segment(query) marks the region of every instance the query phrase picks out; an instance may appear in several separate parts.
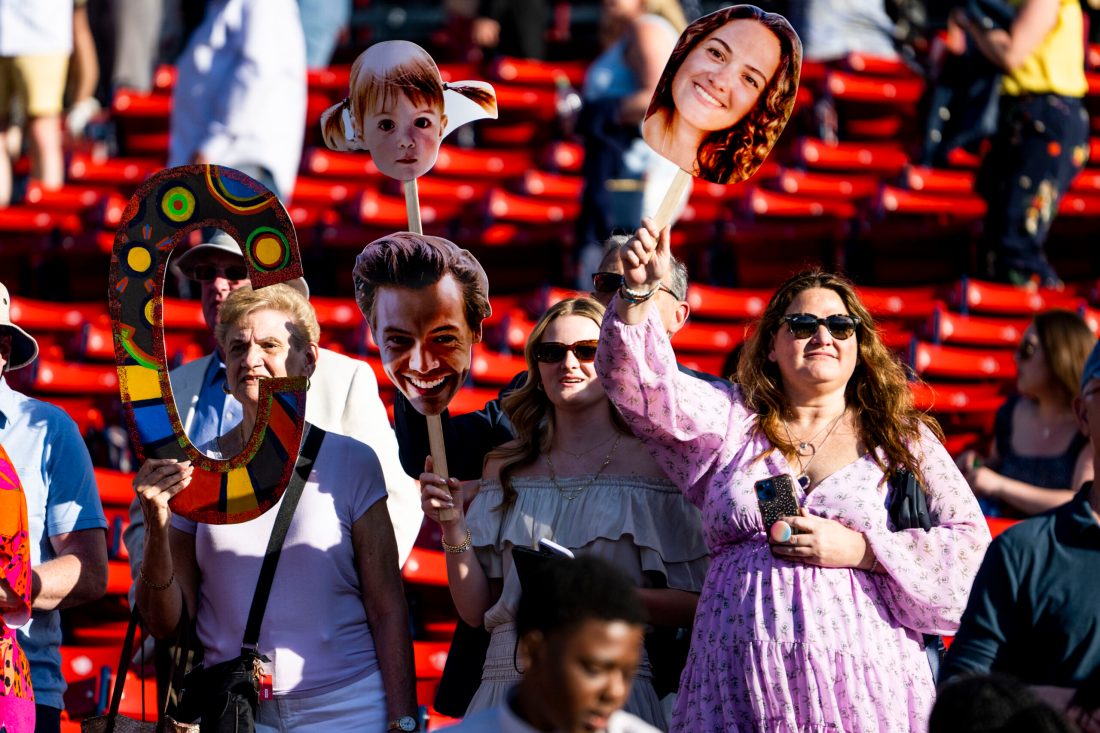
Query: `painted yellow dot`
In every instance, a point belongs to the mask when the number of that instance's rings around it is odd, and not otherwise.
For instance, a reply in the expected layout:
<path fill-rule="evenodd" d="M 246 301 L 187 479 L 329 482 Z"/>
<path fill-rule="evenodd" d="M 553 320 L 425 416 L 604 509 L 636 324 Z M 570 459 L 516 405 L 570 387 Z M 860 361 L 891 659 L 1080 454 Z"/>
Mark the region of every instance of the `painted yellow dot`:
<path fill-rule="evenodd" d="M 285 252 L 283 244 L 278 238 L 271 236 L 264 236 L 255 244 L 254 253 L 257 261 L 264 267 L 273 267 L 282 261 Z"/>
<path fill-rule="evenodd" d="M 155 310 L 154 306 L 154 302 L 151 298 L 146 304 L 144 308 L 144 316 L 147 321 L 152 325 L 154 321 Z"/>
<path fill-rule="evenodd" d="M 132 247 L 127 254 L 127 263 L 130 269 L 139 274 L 145 273 L 150 267 L 152 263 L 152 258 L 150 253 L 145 247 Z"/>

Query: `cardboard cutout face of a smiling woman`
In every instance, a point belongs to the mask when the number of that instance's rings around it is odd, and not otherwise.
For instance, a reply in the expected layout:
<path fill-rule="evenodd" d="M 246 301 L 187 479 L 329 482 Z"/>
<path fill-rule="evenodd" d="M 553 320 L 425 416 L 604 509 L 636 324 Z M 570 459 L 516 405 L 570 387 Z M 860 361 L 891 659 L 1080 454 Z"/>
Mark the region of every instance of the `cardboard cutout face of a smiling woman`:
<path fill-rule="evenodd" d="M 386 41 L 371 46 L 356 59 L 351 70 L 348 97 L 322 114 L 321 127 L 326 146 L 335 150 L 368 150 L 376 166 L 383 174 L 401 181 L 414 180 L 427 172 L 435 165 L 442 137 L 467 122 L 497 116 L 495 91 L 488 83 L 473 81 L 444 83 L 435 62 L 424 49 L 409 41 Z"/>
<path fill-rule="evenodd" d="M 470 370 L 472 346 L 482 339 L 482 323 L 491 313 L 488 297 L 488 281 L 484 270 L 470 252 L 442 238 L 400 231 L 370 243 L 357 258 L 353 272 L 356 300 L 380 349 L 384 370 L 391 381 L 422 415 L 441 414 L 467 378 Z"/>
<path fill-rule="evenodd" d="M 703 16 L 688 26 L 681 36 L 660 79 L 643 124 L 643 139 L 659 154 L 700 179 L 721 184 L 742 181 L 752 175 L 764 161 L 787 123 L 794 105 L 800 73 L 802 51 L 800 39 L 785 18 L 750 5 L 737 5 Z"/>

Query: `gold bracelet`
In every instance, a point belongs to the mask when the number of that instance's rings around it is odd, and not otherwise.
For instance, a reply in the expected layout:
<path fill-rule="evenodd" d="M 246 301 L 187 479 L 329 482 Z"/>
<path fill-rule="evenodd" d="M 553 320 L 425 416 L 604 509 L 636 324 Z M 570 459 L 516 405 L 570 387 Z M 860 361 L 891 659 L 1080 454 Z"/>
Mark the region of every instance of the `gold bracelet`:
<path fill-rule="evenodd" d="M 139 567 L 139 579 L 152 590 L 157 591 L 163 591 L 169 588 L 174 583 L 174 569 L 168 581 L 163 584 L 156 584 L 150 581 L 144 573 L 143 568 L 143 563 Z"/>
<path fill-rule="evenodd" d="M 470 550 L 472 546 L 472 535 L 471 530 L 467 528 L 464 540 L 459 545 L 450 545 L 446 540 L 441 537 L 442 548 L 446 553 L 453 554 L 459 554 L 464 553 Z"/>

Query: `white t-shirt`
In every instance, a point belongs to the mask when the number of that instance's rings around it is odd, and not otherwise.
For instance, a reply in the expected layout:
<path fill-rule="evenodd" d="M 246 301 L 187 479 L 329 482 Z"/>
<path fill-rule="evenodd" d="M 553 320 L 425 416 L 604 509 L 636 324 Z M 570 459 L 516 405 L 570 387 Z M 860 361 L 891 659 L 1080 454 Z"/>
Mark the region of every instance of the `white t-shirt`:
<path fill-rule="evenodd" d="M 0 0 L 0 57 L 52 54 L 70 54 L 72 49 L 72 38 L 73 0 Z"/>
<path fill-rule="evenodd" d="M 386 488 L 378 458 L 370 447 L 342 435 L 327 433 L 293 517 L 280 556 L 259 637 L 259 651 L 274 661 L 273 689 L 276 696 L 305 697 L 342 687 L 379 669 L 363 602 L 352 540 L 352 525 L 375 503 L 386 498 Z M 174 515 L 171 526 L 195 535 L 196 560 L 200 571 L 197 628 L 208 666 L 239 656 L 245 627 L 263 557 L 281 501 L 273 508 L 251 521 L 233 525 L 197 524 Z M 200 448 L 209 455 L 218 456 L 216 442 Z"/>

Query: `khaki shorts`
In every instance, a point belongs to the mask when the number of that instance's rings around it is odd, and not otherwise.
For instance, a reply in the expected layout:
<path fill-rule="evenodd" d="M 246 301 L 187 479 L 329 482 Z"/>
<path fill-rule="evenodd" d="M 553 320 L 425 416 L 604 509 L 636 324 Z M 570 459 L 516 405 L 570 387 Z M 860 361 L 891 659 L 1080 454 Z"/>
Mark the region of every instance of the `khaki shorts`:
<path fill-rule="evenodd" d="M 68 54 L 49 54 L 12 57 L 0 57 L 0 120 L 7 122 L 13 101 L 17 98 L 24 101 L 23 107 L 29 117 L 44 117 L 57 116 L 61 113 L 69 58 Z"/>

